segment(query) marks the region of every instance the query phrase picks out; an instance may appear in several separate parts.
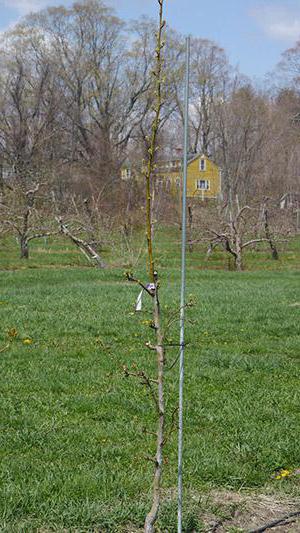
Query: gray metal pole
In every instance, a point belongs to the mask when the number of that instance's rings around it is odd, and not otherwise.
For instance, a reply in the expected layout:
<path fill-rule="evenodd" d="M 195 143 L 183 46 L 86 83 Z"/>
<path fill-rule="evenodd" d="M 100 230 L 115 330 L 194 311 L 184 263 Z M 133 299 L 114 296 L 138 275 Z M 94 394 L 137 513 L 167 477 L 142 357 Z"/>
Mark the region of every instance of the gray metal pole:
<path fill-rule="evenodd" d="M 179 376 L 179 421 L 178 444 L 178 533 L 182 533 L 182 496 L 183 492 L 182 471 L 183 447 L 183 395 L 184 373 L 184 326 L 185 304 L 185 293 L 186 247 L 186 203 L 187 181 L 188 144 L 188 126 L 189 104 L 189 77 L 190 55 L 190 37 L 186 37 L 186 63 L 185 84 L 184 139 L 183 170 L 182 199 L 182 227 L 181 278 L 180 318 L 180 353 Z"/>

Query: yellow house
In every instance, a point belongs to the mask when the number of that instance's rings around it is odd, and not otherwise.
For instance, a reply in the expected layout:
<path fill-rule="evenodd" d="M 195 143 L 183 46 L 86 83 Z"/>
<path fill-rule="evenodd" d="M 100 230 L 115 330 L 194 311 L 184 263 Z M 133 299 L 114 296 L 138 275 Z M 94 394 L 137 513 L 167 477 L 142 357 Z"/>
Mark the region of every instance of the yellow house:
<path fill-rule="evenodd" d="M 219 167 L 205 155 L 198 154 L 189 157 L 187 171 L 187 198 L 192 199 L 204 200 L 209 199 L 221 199 L 222 193 L 221 172 Z M 178 158 L 164 161 L 157 161 L 154 173 L 154 181 L 156 191 L 163 190 L 177 196 L 181 192 L 182 170 L 182 159 Z M 129 164 L 124 164 L 121 170 L 121 179 L 126 180 L 131 179 L 135 173 Z"/>
<path fill-rule="evenodd" d="M 221 174 L 220 168 L 212 161 L 208 157 L 204 155 L 197 154 L 189 158 L 187 169 L 187 197 L 201 200 L 210 199 L 219 199 L 222 193 Z M 157 190 L 162 187 L 166 190 L 174 194 L 180 191 L 181 187 L 182 171 L 182 159 L 174 159 L 174 160 L 158 162 L 156 166 L 155 177 Z"/>

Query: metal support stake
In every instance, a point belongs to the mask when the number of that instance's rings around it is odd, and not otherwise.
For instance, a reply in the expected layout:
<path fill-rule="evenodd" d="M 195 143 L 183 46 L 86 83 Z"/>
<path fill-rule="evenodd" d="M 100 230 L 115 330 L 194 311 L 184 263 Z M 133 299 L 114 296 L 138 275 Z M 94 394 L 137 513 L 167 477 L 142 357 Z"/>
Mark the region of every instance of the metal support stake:
<path fill-rule="evenodd" d="M 182 495 L 183 491 L 182 474 L 183 440 L 183 394 L 184 372 L 184 326 L 185 304 L 185 280 L 186 258 L 186 203 L 187 181 L 188 144 L 188 127 L 189 105 L 189 78 L 190 56 L 190 37 L 186 37 L 186 62 L 185 85 L 184 138 L 183 171 L 182 198 L 182 241 L 181 264 L 181 287 L 180 310 L 180 353 L 179 376 L 179 421 L 178 444 L 178 533 L 182 533 Z"/>

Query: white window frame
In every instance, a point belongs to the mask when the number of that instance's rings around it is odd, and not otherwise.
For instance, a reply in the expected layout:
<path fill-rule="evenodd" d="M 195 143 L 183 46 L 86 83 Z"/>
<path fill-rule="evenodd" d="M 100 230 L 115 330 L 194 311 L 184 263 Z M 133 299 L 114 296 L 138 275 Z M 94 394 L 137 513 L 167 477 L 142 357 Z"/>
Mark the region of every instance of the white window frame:
<path fill-rule="evenodd" d="M 206 191 L 210 190 L 210 180 L 204 179 L 197 179 L 196 182 L 196 189 L 199 190 Z M 201 184 L 204 184 L 204 186 L 201 186 Z"/>
<path fill-rule="evenodd" d="M 199 161 L 199 170 L 202 172 L 206 171 L 206 160 L 203 158 L 202 157 Z M 203 167 L 202 169 L 202 165 L 203 163 Z"/>

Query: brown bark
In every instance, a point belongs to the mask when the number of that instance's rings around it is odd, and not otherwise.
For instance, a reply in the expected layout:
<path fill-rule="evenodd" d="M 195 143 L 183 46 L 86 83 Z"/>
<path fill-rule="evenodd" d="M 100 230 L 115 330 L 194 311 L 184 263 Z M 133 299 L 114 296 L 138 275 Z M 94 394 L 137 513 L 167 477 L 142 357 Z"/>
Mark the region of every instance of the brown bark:
<path fill-rule="evenodd" d="M 164 387 L 164 367 L 165 363 L 164 338 L 161 326 L 160 306 L 158 294 L 158 286 L 156 278 L 155 287 L 155 292 L 153 300 L 153 313 L 154 325 L 156 333 L 156 344 L 155 348 L 157 357 L 157 367 L 158 397 L 157 407 L 158 411 L 157 442 L 156 446 L 155 467 L 153 483 L 152 506 L 146 517 L 144 527 L 145 533 L 152 533 L 154 530 L 154 525 L 157 519 L 160 504 L 161 492 L 161 483 L 163 463 L 163 450 L 164 440 L 165 418 Z"/>
<path fill-rule="evenodd" d="M 23 215 L 23 224 L 22 228 L 20 232 L 20 239 L 19 237 L 21 253 L 20 256 L 21 259 L 28 259 L 29 257 L 28 240 L 28 232 L 29 220 L 30 212 L 30 208 L 27 204 L 25 211 Z M 29 198 L 31 198 L 28 194 L 27 192 L 26 194 L 26 200 L 28 204 L 29 202 Z M 34 195 L 33 198 L 34 200 Z M 34 201 L 33 199 L 32 202 Z"/>
<path fill-rule="evenodd" d="M 152 128 L 150 146 L 148 152 L 148 156 L 147 169 L 145 174 L 146 180 L 146 220 L 150 282 L 154 283 L 153 306 L 153 320 L 156 337 L 156 344 L 155 349 L 157 357 L 157 377 L 158 389 L 157 406 L 158 412 L 157 439 L 154 476 L 153 481 L 152 504 L 151 508 L 145 519 L 144 529 L 145 533 L 152 533 L 157 519 L 160 505 L 161 495 L 161 483 L 163 463 L 163 452 L 164 434 L 165 416 L 164 393 L 164 369 L 165 357 L 163 345 L 164 341 L 161 323 L 160 308 L 158 293 L 158 278 L 157 273 L 154 269 L 153 248 L 153 229 L 152 216 L 153 200 L 151 197 L 151 179 L 153 175 L 157 138 L 160 122 L 160 115 L 162 104 L 162 67 L 163 29 L 165 25 L 163 18 L 163 4 L 164 0 L 158 0 L 159 8 L 159 24 L 156 41 L 156 48 L 155 52 L 156 60 L 156 67 L 153 73 L 155 81 L 155 94 L 154 119 L 152 123 Z"/>
<path fill-rule="evenodd" d="M 265 201 L 263 207 L 264 228 L 265 232 L 266 238 L 270 246 L 272 257 L 274 260 L 278 260 L 279 256 L 277 248 L 272 238 L 269 225 L 269 214 L 267 206 L 267 201 Z"/>
<path fill-rule="evenodd" d="M 241 242 L 240 235 L 236 234 L 236 249 L 235 262 L 235 266 L 237 271 L 242 271 L 243 267 L 242 256 L 242 246 Z"/>
<path fill-rule="evenodd" d="M 22 235 L 20 238 L 20 252 L 21 250 L 20 257 L 22 259 L 28 259 L 29 257 L 29 253 L 28 240 L 26 236 Z"/>

